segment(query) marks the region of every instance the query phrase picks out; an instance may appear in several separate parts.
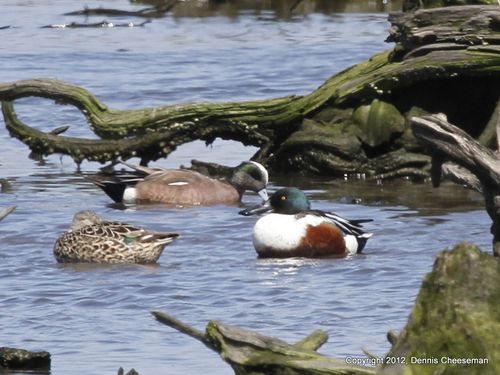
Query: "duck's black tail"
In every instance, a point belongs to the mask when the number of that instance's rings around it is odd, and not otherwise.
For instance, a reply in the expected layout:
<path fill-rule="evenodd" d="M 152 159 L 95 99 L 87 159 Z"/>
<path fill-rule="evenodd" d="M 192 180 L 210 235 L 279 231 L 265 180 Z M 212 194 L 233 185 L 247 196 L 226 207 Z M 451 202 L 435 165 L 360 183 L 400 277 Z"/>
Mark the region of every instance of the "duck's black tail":
<path fill-rule="evenodd" d="M 112 200 L 118 203 L 122 203 L 125 190 L 128 186 L 133 186 L 138 180 L 136 176 L 131 176 L 129 173 L 125 176 L 118 177 L 114 175 L 109 175 L 96 174 L 96 175 L 88 176 L 84 177 L 95 185 L 102 189 Z"/>
<path fill-rule="evenodd" d="M 355 251 L 359 254 L 361 253 L 365 246 L 368 240 L 373 234 L 374 233 L 364 233 L 360 235 L 355 236 L 358 243 L 357 251 Z"/>

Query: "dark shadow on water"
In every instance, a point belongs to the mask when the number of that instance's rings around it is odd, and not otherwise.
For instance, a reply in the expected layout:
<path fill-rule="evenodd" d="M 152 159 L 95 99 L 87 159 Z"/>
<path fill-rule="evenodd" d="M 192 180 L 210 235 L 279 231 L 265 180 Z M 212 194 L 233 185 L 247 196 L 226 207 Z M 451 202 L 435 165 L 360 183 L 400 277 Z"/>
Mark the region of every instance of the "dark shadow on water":
<path fill-rule="evenodd" d="M 357 204 L 375 206 L 391 206 L 392 210 L 400 206 L 405 210 L 415 210 L 417 215 L 435 215 L 446 214 L 450 212 L 463 212 L 484 209 L 484 201 L 482 195 L 474 191 L 469 190 L 450 182 L 445 182 L 438 188 L 433 188 L 430 181 L 422 182 L 414 182 L 402 179 L 388 181 L 360 180 L 352 179 L 345 180 L 339 179 L 331 179 L 319 177 L 279 176 L 274 176 L 274 183 L 276 188 L 284 186 L 295 186 L 305 190 L 312 200 L 329 200 L 340 203 L 349 204 Z M 320 209 L 322 207 L 314 207 Z"/>

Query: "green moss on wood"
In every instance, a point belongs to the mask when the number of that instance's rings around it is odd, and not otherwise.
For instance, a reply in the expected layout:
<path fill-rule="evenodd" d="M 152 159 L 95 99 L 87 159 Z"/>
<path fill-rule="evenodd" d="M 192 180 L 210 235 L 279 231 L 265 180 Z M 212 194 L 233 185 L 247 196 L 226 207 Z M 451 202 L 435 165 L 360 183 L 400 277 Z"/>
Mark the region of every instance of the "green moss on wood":
<path fill-rule="evenodd" d="M 445 251 L 437 256 L 432 272 L 425 277 L 413 311 L 406 326 L 388 356 L 397 358 L 406 357 L 407 369 L 400 369 L 395 373 L 414 374 L 500 374 L 500 342 L 497 337 L 500 330 L 500 259 L 481 252 L 477 246 L 463 243 L 458 245 L 451 251 Z M 488 364 L 456 364 L 444 363 L 444 359 L 455 358 L 462 360 L 479 360 L 488 361 Z M 437 362 L 428 364 L 416 363 L 419 359 Z M 387 366 L 383 374 L 397 370 L 393 367 Z"/>
<path fill-rule="evenodd" d="M 345 375 L 350 374 L 354 375 L 375 374 L 375 369 L 366 367 L 348 365 L 344 360 L 326 357 L 309 348 L 318 346 L 317 340 L 324 341 L 324 334 L 313 334 L 304 340 L 295 345 L 291 345 L 279 339 L 263 335 L 237 327 L 223 325 L 216 321 L 210 321 L 206 328 L 205 336 L 211 347 L 218 351 L 220 355 L 234 370 L 236 375 Z"/>
<path fill-rule="evenodd" d="M 375 99 L 368 105 L 358 107 L 354 112 L 352 117 L 357 126 L 356 134 L 363 142 L 371 147 L 377 147 L 390 141 L 404 132 L 405 128 L 405 119 L 394 105 L 377 99 Z"/>
<path fill-rule="evenodd" d="M 43 351 L 36 352 L 18 348 L 0 347 L 0 373 L 5 370 L 40 371 L 44 372 L 50 370 L 51 361 L 51 357 L 50 353 Z"/>

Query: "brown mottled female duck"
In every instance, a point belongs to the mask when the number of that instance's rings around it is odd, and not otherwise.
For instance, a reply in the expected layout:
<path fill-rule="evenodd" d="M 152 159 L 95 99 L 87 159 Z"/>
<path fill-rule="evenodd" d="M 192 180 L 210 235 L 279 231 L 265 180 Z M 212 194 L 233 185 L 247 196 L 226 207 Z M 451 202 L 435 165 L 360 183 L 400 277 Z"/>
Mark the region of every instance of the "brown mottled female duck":
<path fill-rule="evenodd" d="M 156 263 L 166 246 L 174 241 L 180 235 L 176 233 L 156 233 L 125 223 L 102 220 L 94 211 L 81 211 L 74 215 L 71 229 L 56 240 L 54 247 L 54 256 L 59 263 L 75 263 L 79 262 L 94 263 Z"/>

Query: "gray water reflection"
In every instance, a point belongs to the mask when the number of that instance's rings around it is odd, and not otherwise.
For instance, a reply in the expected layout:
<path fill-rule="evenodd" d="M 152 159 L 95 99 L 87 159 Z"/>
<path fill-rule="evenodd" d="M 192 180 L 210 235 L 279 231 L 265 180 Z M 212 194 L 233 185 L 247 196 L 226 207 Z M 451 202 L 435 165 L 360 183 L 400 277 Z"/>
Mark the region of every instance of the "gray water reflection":
<path fill-rule="evenodd" d="M 231 369 L 201 344 L 154 321 L 149 310 L 162 309 L 202 330 L 209 318 L 249 328 L 293 342 L 321 327 L 331 335 L 321 352 L 335 356 L 362 356 L 363 345 L 381 356 L 389 347 L 384 335 L 388 329 L 404 327 L 422 278 L 431 266 L 436 253 L 464 238 L 488 248 L 490 244 L 489 221 L 478 195 L 449 184 L 434 191 L 428 183 L 418 185 L 403 181 L 379 185 L 374 182 L 271 176 L 271 191 L 283 185 L 296 185 L 306 190 L 315 208 L 334 211 L 350 218 L 374 218 L 368 228 L 375 233 L 362 255 L 344 259 L 322 260 L 259 260 L 250 241 L 254 219 L 238 216 L 239 206 L 196 207 L 177 209 L 153 205 L 116 209 L 101 191 L 85 181 L 70 159 L 53 156 L 39 162 L 29 159 L 26 147 L 9 136 L 2 121 L 0 128 L 0 177 L 9 180 L 11 186 L 0 194 L 0 208 L 16 204 L 18 208 L 0 224 L 0 345 L 50 351 L 53 356 L 52 374 L 114 374 L 119 366 L 137 369 L 141 374 L 231 374 Z M 29 2 L 9 0 L 1 2 L 0 25 L 13 24 L 17 27 L 0 31 L 0 82 L 37 77 L 55 77 L 84 86 L 109 105 L 118 108 L 133 108 L 191 101 L 247 100 L 311 92 L 332 74 L 389 47 L 383 43 L 388 27 L 385 14 L 325 14 L 312 12 L 298 22 L 263 21 L 242 11 L 235 20 L 224 17 L 190 18 L 166 18 L 136 29 L 40 30 L 41 25 L 60 22 L 63 13 L 75 10 L 75 3 L 68 0 Z M 166 250 L 157 266 L 128 265 L 124 266 L 57 265 L 51 253 L 55 238 L 68 228 L 74 212 L 90 208 L 106 218 L 126 221 L 153 229 L 179 231 L 183 236 Z M 16 104 L 16 110 L 25 122 L 42 130 L 70 124 L 70 135 L 92 137 L 80 113 L 70 107 L 55 106 L 49 101 L 30 99 Z M 235 165 L 256 151 L 233 142 L 217 140 L 211 148 L 198 141 L 184 146 L 157 165 L 177 167 L 193 158 Z M 124 1 L 87 1 L 89 7 L 120 7 L 130 4 Z M 101 166 L 94 163 L 82 163 L 82 173 L 93 173 Z M 260 202 L 255 194 L 244 198 L 245 206 Z"/>

